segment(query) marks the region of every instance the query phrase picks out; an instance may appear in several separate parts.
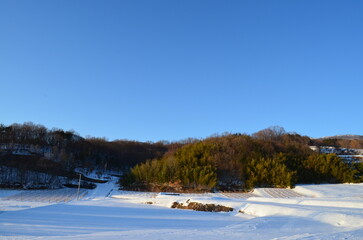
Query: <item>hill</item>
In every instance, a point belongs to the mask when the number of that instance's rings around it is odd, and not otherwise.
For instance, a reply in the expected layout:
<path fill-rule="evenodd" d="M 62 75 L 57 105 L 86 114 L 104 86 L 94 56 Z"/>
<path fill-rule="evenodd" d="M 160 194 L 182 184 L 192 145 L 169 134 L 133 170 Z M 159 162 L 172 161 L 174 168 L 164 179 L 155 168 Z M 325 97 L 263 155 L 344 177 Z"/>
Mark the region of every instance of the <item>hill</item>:
<path fill-rule="evenodd" d="M 330 154 L 313 151 L 310 146 L 317 144 L 325 144 L 324 140 L 320 142 L 294 133 L 286 133 L 281 127 L 272 127 L 258 132 L 250 136 L 242 134 L 228 134 L 209 138 L 185 145 L 175 151 L 167 152 L 164 157 L 139 164 L 123 177 L 121 184 L 125 189 L 159 191 L 187 192 L 192 191 L 213 191 L 217 190 L 230 191 L 246 191 L 256 187 L 294 187 L 296 183 L 333 183 L 356 182 L 362 181 L 363 168 L 361 162 L 346 162 L 334 153 Z"/>
<path fill-rule="evenodd" d="M 73 131 L 66 131 L 59 129 L 48 129 L 43 126 L 30 123 L 22 124 L 0 125 L 0 187 L 19 188 L 58 188 L 76 184 L 81 173 L 84 187 L 91 187 L 97 179 L 87 178 L 86 175 L 96 177 L 106 173 L 112 173 L 118 175 L 125 173 L 122 178 L 122 184 L 125 188 L 134 189 L 184 191 L 211 191 L 216 189 L 232 191 L 241 190 L 248 190 L 256 186 L 265 187 L 292 187 L 297 183 L 326 182 L 331 183 L 360 181 L 363 170 L 360 163 L 345 163 L 335 154 L 325 154 L 315 152 L 310 148 L 311 144 L 324 150 L 323 146 L 332 146 L 356 148 L 363 147 L 363 140 L 333 139 L 314 139 L 294 133 L 287 133 L 282 127 L 273 127 L 262 130 L 251 135 L 233 133 L 218 135 L 204 139 L 189 139 L 175 143 L 165 142 L 143 142 L 124 140 L 109 141 L 101 138 L 83 138 Z"/>
<path fill-rule="evenodd" d="M 8 126 L 0 125 L 0 186 L 5 187 L 32 188 L 56 188 L 71 184 L 78 179 L 78 172 L 85 174 L 92 172 L 96 172 L 100 175 L 105 172 L 112 172 L 120 174 L 122 172 L 137 164 L 153 158 L 160 157 L 169 149 L 164 143 L 145 143 L 134 141 L 120 140 L 110 142 L 104 139 L 94 138 L 83 138 L 74 132 L 57 129 L 50 130 L 40 125 L 36 125 L 32 123 L 25 123 L 23 124 L 15 124 Z M 84 184 L 95 181 L 83 176 Z"/>
<path fill-rule="evenodd" d="M 347 134 L 345 135 L 340 135 L 330 136 L 318 138 L 319 139 L 337 139 L 354 140 L 363 140 L 363 136 L 361 135 L 355 135 Z"/>

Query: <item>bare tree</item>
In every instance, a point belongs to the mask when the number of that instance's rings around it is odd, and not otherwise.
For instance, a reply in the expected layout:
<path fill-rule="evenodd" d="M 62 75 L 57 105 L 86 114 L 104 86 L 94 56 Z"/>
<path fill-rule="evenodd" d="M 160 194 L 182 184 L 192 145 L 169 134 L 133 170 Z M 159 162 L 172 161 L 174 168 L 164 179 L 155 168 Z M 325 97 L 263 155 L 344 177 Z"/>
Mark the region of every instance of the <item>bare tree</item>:
<path fill-rule="evenodd" d="M 273 126 L 268 128 L 267 128 L 252 134 L 252 137 L 258 139 L 268 141 L 274 141 L 279 140 L 282 136 L 286 134 L 286 132 L 284 128 L 279 126 Z"/>

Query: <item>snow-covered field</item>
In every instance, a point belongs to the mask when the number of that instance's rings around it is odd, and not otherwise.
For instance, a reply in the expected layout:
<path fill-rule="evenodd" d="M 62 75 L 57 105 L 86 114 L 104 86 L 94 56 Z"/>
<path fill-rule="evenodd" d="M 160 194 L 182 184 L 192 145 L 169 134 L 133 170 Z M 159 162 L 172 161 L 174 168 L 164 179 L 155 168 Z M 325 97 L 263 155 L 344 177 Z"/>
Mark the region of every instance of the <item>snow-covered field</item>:
<path fill-rule="evenodd" d="M 78 201 L 71 189 L 34 191 L 0 190 L 0 239 L 105 239 L 109 240 L 118 239 L 145 239 L 149 240 L 158 239 L 243 239 L 253 240 L 266 239 L 282 239 L 286 240 L 301 239 L 363 239 L 363 184 L 307 185 L 300 185 L 293 189 L 278 189 L 260 188 L 251 193 L 223 193 L 189 194 L 172 195 L 167 193 L 146 193 L 119 191 L 114 183 L 99 184 L 95 190 L 82 191 L 82 198 Z M 235 211 L 224 213 L 199 212 L 190 210 L 171 209 L 170 206 L 175 202 L 187 204 L 189 202 L 212 203 L 232 207 Z"/>

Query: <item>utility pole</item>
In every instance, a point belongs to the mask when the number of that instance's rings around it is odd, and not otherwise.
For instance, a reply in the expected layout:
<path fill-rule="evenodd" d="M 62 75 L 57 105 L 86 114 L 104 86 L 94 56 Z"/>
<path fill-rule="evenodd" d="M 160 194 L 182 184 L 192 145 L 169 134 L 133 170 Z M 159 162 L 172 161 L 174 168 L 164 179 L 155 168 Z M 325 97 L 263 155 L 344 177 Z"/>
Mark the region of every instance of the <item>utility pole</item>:
<path fill-rule="evenodd" d="M 80 186 L 81 180 L 81 176 L 83 175 L 79 174 L 79 180 L 78 187 L 77 196 L 77 200 L 79 200 Z"/>

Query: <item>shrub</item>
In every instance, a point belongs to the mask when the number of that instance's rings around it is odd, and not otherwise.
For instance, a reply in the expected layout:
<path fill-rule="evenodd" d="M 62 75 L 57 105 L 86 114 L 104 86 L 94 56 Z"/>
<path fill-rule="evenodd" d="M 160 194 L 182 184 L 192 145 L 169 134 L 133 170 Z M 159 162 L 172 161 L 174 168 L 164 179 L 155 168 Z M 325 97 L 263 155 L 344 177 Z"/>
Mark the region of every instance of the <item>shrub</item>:
<path fill-rule="evenodd" d="M 245 187 L 248 189 L 258 186 L 259 187 L 294 187 L 295 183 L 295 178 L 296 172 L 289 170 L 283 162 L 286 162 L 286 158 L 283 154 L 279 154 L 273 158 L 266 158 L 252 159 L 248 164 L 246 172 L 246 178 Z"/>

